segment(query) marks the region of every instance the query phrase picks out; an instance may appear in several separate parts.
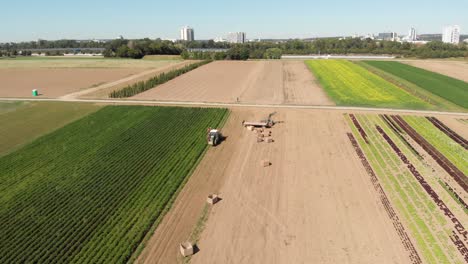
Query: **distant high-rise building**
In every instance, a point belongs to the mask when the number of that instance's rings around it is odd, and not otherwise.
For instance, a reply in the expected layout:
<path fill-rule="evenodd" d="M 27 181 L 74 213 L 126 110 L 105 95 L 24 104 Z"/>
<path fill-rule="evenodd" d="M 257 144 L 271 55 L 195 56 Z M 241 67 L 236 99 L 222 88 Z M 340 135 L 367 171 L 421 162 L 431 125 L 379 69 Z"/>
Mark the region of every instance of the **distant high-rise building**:
<path fill-rule="evenodd" d="M 398 39 L 398 34 L 395 32 L 391 32 L 387 33 L 379 33 L 377 39 L 382 40 L 397 41 Z"/>
<path fill-rule="evenodd" d="M 228 42 L 233 43 L 245 43 L 246 39 L 246 33 L 244 32 L 230 32 L 227 37 Z"/>
<path fill-rule="evenodd" d="M 408 37 L 408 41 L 415 41 L 417 40 L 417 36 L 415 28 L 412 27 L 409 31 Z"/>
<path fill-rule="evenodd" d="M 458 44 L 460 40 L 460 27 L 457 25 L 453 25 L 455 26 L 448 26 L 444 28 L 443 33 L 442 40 L 445 44 L 446 43 Z"/>
<path fill-rule="evenodd" d="M 194 35 L 194 29 L 190 27 L 186 26 L 180 30 L 180 39 L 186 41 L 193 41 L 195 40 Z"/>

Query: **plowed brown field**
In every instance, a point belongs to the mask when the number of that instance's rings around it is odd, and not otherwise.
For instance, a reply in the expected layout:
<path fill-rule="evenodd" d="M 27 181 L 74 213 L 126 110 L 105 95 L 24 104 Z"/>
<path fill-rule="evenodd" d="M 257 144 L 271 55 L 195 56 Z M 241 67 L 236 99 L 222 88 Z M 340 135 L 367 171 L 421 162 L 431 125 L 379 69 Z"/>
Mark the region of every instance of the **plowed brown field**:
<path fill-rule="evenodd" d="M 278 124 L 271 130 L 275 143 L 256 143 L 256 134 L 241 127 L 240 120 L 258 120 L 269 114 L 268 110 L 234 109 L 223 131 L 229 138 L 218 147 L 210 149 L 181 193 L 171 210 L 157 229 L 139 259 L 140 263 L 176 263 L 181 261 L 177 245 L 189 237 L 209 193 L 219 192 L 223 200 L 213 207 L 205 230 L 198 245 L 201 250 L 192 257 L 191 263 L 409 263 L 408 255 L 376 195 L 369 178 L 355 154 L 345 133 L 350 131 L 341 112 L 303 110 L 278 110 L 275 120 L 285 122 Z M 259 165 L 262 159 L 270 159 L 272 166 L 265 168 Z"/>
<path fill-rule="evenodd" d="M 333 103 L 321 88 L 303 62 L 299 61 L 216 61 L 185 74 L 167 83 L 133 97 L 136 99 L 178 101 L 187 101 L 233 103 L 282 104 L 332 105 Z"/>
<path fill-rule="evenodd" d="M 8 60 L 0 62 L 0 97 L 32 97 L 32 89 L 38 89 L 41 98 L 53 98 L 62 97 L 67 99 L 71 99 L 86 95 L 87 98 L 107 98 L 109 93 L 114 89 L 118 89 L 135 82 L 145 80 L 161 72 L 166 71 L 192 63 L 194 61 L 179 61 L 175 60 L 150 62 L 146 61 L 132 60 L 92 59 L 58 59 L 47 59 L 41 60 L 37 59 L 23 60 Z"/>
<path fill-rule="evenodd" d="M 0 69 L 0 97 L 32 97 L 31 93 L 32 89 L 38 89 L 41 97 L 53 98 L 99 85 L 135 74 L 145 69 L 95 69 L 73 68 L 54 68 L 50 69 L 44 68 L 33 69 L 25 68 L 23 69 Z"/>

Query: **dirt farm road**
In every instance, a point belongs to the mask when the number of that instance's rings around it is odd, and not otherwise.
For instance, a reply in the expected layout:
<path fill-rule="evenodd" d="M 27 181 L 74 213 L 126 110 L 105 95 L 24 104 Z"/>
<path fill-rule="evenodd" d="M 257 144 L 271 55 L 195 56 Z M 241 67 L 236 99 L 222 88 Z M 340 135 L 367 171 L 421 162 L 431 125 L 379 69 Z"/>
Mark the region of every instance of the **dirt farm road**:
<path fill-rule="evenodd" d="M 373 112 L 378 113 L 397 113 L 416 114 L 439 115 L 464 116 L 468 116 L 468 113 L 460 112 L 428 111 L 424 110 L 395 109 L 385 108 L 349 107 L 351 106 L 334 106 L 312 105 L 300 105 L 278 104 L 271 104 L 223 103 L 194 102 L 186 101 L 166 101 L 144 100 L 128 100 L 106 99 L 95 99 L 59 98 L 55 99 L 51 98 L 38 99 L 32 98 L 0 98 L 0 101 L 28 101 L 61 102 L 71 102 L 94 103 L 106 104 L 147 105 L 174 106 L 197 107 L 216 107 L 235 108 L 239 107 L 256 108 L 269 108 L 302 109 L 330 110 L 345 111 Z"/>

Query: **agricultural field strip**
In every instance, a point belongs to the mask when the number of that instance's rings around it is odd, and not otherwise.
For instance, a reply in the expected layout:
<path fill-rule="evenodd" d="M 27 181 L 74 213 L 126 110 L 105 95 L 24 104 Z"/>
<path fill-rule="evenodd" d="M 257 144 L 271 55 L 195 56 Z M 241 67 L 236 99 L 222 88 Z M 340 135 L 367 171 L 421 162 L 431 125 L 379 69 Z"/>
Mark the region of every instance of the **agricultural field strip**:
<path fill-rule="evenodd" d="M 406 91 L 385 80 L 379 76 L 372 73 L 363 67 L 348 61 L 340 61 L 328 60 L 326 61 L 308 61 L 306 62 L 310 69 L 317 78 L 329 96 L 339 105 L 373 106 L 399 108 L 431 109 L 433 106 L 412 95 Z"/>
<path fill-rule="evenodd" d="M 408 171 L 405 170 L 401 171 L 401 163 L 395 155 L 388 155 L 388 145 L 382 145 L 379 140 L 379 135 L 376 135 L 375 129 L 368 122 L 367 118 L 359 117 L 361 122 L 370 134 L 371 139 L 373 139 L 371 144 L 366 144 L 362 139 L 360 143 L 367 151 L 368 155 L 371 154 L 370 158 L 371 157 L 375 158 L 370 160 L 373 161 L 373 165 L 378 172 L 377 175 L 391 175 L 393 174 L 400 175 L 400 177 L 394 177 L 388 176 L 396 185 L 398 181 L 405 179 L 410 182 L 408 186 L 412 186 L 408 191 L 408 195 L 413 196 L 412 199 L 406 200 L 406 207 L 413 203 L 417 202 L 416 206 L 411 208 L 414 213 L 416 208 L 420 208 L 423 203 L 427 206 L 422 206 L 426 208 L 423 212 L 430 215 L 434 205 L 430 203 L 420 188 Z M 444 223 L 446 223 L 439 213 L 431 217 L 435 219 L 439 219 L 440 226 L 444 226 Z M 421 219 L 417 224 L 426 231 L 422 233 L 430 233 L 428 227 L 424 228 L 425 224 Z M 391 163 L 393 173 L 391 172 L 382 173 L 381 169 L 388 170 L 383 168 L 390 165 L 388 164 Z M 443 237 L 443 241 L 447 242 L 449 233 L 446 232 L 445 238 L 439 234 L 437 239 L 440 240 L 440 237 Z M 399 189 L 395 189 L 400 192 L 400 199 L 407 196 L 402 196 L 404 193 L 403 189 L 400 186 Z M 383 126 L 387 125 L 383 123 L 378 119 L 374 119 L 373 122 Z M 421 239 L 421 237 L 416 236 L 419 245 L 425 245 Z M 353 130 L 358 137 L 362 134 L 353 127 Z M 384 184 L 386 189 L 390 186 L 386 180 L 384 180 Z M 372 143 L 380 142 L 378 144 L 380 148 L 375 148 Z M 414 226 L 410 225 L 410 229 L 414 235 L 415 230 Z M 399 202 L 397 204 L 400 210 L 404 203 Z M 406 219 L 411 219 L 414 217 L 410 217 L 411 213 L 406 214 Z M 424 256 L 429 256 L 426 248 Z M 400 142 L 399 144 L 403 145 L 399 147 L 403 147 L 407 146 Z M 376 167 L 375 161 L 377 161 L 380 165 Z M 414 197 L 415 193 L 417 193 L 418 197 Z M 453 248 L 452 250 L 450 255 L 453 255 Z M 436 227 L 433 226 L 430 228 L 434 229 Z M 378 157 L 383 157 L 383 159 L 379 159 Z M 427 244 L 431 244 L 430 240 Z M 450 199 L 449 196 L 445 198 Z M 400 174 L 403 173 L 404 177 Z M 442 243 L 444 246 L 446 243 Z M 418 199 L 422 199 L 421 201 Z M 428 219 L 427 217 L 424 218 Z M 390 151 L 391 154 L 391 148 Z"/>
<path fill-rule="evenodd" d="M 143 69 L 156 68 L 166 65 L 170 63 L 175 63 L 183 60 L 137 60 L 133 59 L 97 58 L 49 58 L 11 59 L 0 59 L 0 69 L 28 69 L 45 68 L 49 69 L 66 68 L 93 68 L 100 69 L 139 68 Z"/>
<path fill-rule="evenodd" d="M 466 213 L 468 213 L 468 205 L 464 201 L 450 185 L 444 177 L 451 177 L 446 171 L 445 173 L 436 171 L 435 170 L 431 171 L 432 166 L 425 158 L 425 156 L 420 154 L 414 147 L 419 145 L 410 137 L 404 133 L 402 129 L 396 124 L 390 116 L 386 115 L 380 115 L 381 117 L 393 131 L 395 135 L 399 136 L 402 142 L 413 152 L 414 156 L 418 158 L 418 160 L 413 160 L 413 165 L 414 163 L 419 171 L 424 171 L 423 175 L 433 175 L 425 178 L 430 182 L 432 186 L 436 186 L 439 184 L 450 196 L 455 202 L 461 206 Z M 418 166 L 420 162 L 425 166 L 422 167 Z M 421 146 L 419 151 L 424 152 L 424 150 Z M 439 193 L 443 194 L 444 192 L 439 189 Z M 456 207 L 455 203 L 451 205 Z M 446 199 L 444 200 L 448 201 L 451 199 Z M 407 156 L 410 158 L 413 156 Z M 444 170 L 441 166 L 440 168 Z M 439 177 L 442 175 L 443 177 Z"/>
<path fill-rule="evenodd" d="M 439 177 L 441 176 L 441 172 L 437 172 L 433 171 L 432 166 L 424 159 L 426 158 L 412 151 L 404 151 L 400 153 L 400 159 L 405 157 L 408 163 L 406 165 L 413 175 L 417 179 L 419 183 L 430 196 L 436 205 L 437 204 L 447 217 L 455 217 L 449 220 L 456 225 L 457 217 L 460 218 L 466 217 L 463 210 L 463 207 L 459 206 L 457 202 L 454 198 L 441 184 Z M 394 122 L 395 126 L 398 127 L 400 132 L 393 130 L 393 136 L 400 134 L 401 141 L 406 141 L 408 145 L 399 144 L 399 140 L 395 139 L 389 138 L 393 142 L 394 146 L 401 150 L 408 148 L 414 149 L 411 144 L 419 145 L 414 141 L 408 142 L 412 139 L 407 134 L 405 137 L 403 130 Z M 387 134 L 388 132 L 383 131 L 381 127 L 377 128 L 380 132 L 386 133 L 387 137 L 392 134 Z M 449 211 L 445 211 L 445 208 L 449 208 L 454 212 L 456 216 Z M 465 239 L 468 233 L 465 231 L 461 231 Z M 422 146 L 420 151 L 423 151 Z M 392 120 L 389 117 L 388 120 Z"/>
<path fill-rule="evenodd" d="M 425 166 L 418 166 L 418 170 L 425 171 L 428 175 L 430 171 L 426 170 L 428 169 L 423 167 Z M 376 125 L 377 131 L 378 129 L 380 134 L 382 132 L 384 133 L 386 137 L 388 137 L 386 133 L 382 130 L 380 126 Z M 438 219 L 439 221 L 440 226 L 445 226 L 446 222 L 441 219 Z M 410 164 L 420 164 L 418 159 L 415 158 Z M 441 193 L 446 195 L 445 196 L 446 200 L 452 202 L 451 198 L 447 196 L 445 192 L 441 191 Z M 416 182 L 416 187 L 413 188 L 413 191 L 422 191 L 421 189 L 417 187 L 417 183 Z M 407 177 L 413 178 L 412 177 L 411 173 L 409 175 L 407 171 L 406 172 Z M 376 124 L 377 123 L 381 121 L 377 119 L 376 119 L 374 123 Z M 404 149 L 405 145 L 404 146 L 403 144 L 399 146 L 402 149 Z M 438 188 L 437 182 L 433 182 L 433 185 L 437 186 Z M 437 230 L 437 227 L 432 227 L 433 230 Z M 427 208 L 430 210 L 435 210 L 435 208 Z M 407 152 L 412 154 L 414 152 Z M 390 156 L 394 158 L 397 156 Z M 408 155 L 409 158 L 412 155 Z M 448 236 L 451 233 L 447 233 Z M 411 190 L 409 193 L 411 194 Z M 419 208 L 418 206 L 415 208 Z M 396 134 L 397 132 L 393 133 Z M 431 179 L 430 176 L 429 179 Z M 432 224 L 432 222 L 429 223 Z M 393 141 L 392 142 L 394 145 Z M 394 141 L 397 142 L 399 141 Z M 416 158 L 416 153 L 415 156 Z"/>
<path fill-rule="evenodd" d="M 461 146 L 467 150 L 468 150 L 468 141 L 448 127 L 443 123 L 441 121 L 434 117 L 426 117 L 427 121 L 428 120 L 441 131 L 452 139 L 456 142 Z"/>
<path fill-rule="evenodd" d="M 128 208 L 124 208 L 126 209 L 122 211 L 128 212 L 130 211 L 131 213 L 131 209 L 132 207 L 130 203 L 128 206 Z M 147 141 L 141 141 L 140 140 L 141 144 L 139 148 L 144 148 L 144 145 L 147 144 Z M 179 146 L 180 150 L 180 151 L 184 151 L 186 153 L 190 153 L 191 152 L 186 152 L 184 147 Z M 117 216 L 115 221 L 118 223 L 119 218 Z M 84 234 L 83 236 L 85 237 L 89 235 L 90 234 Z M 75 238 L 76 235 L 72 235 L 74 236 L 70 236 L 71 238 Z M 189 162 L 193 162 L 193 160 L 187 159 Z M 128 188 L 130 186 L 124 186 L 124 188 Z M 97 250 L 94 248 L 89 248 L 92 250 Z M 59 245 L 61 245 L 57 242 L 54 244 Z M 130 214 L 138 216 L 138 212 L 137 214 Z M 76 245 L 77 242 L 74 242 L 73 245 Z M 103 161 L 101 161 L 96 164 L 99 164 Z M 101 244 L 104 241 L 104 240 L 101 240 Z M 205 147 L 204 143 L 203 145 L 203 149 Z M 168 133 L 170 133 L 170 131 L 165 132 Z M 175 158 L 173 159 L 177 161 L 177 159 Z M 116 255 L 114 256 L 118 257 L 120 256 Z M 112 153 L 112 148 L 110 150 Z M 112 241 L 110 240 L 105 240 L 107 241 Z M 127 157 L 122 157 L 125 158 L 129 158 Z M 105 225 L 108 226 L 112 226 L 110 225 Z M 95 256 L 93 253 L 92 256 Z M 177 138 L 177 134 L 176 132 L 176 136 Z M 104 248 L 106 247 L 102 247 L 100 248 Z M 106 259 L 105 257 L 104 255 L 104 259 Z M 147 192 L 150 193 L 151 195 L 151 192 Z M 118 212 L 117 215 L 119 215 Z M 200 148 L 201 144 L 199 147 Z M 151 186 L 153 185 L 148 185 Z M 143 185 L 142 188 L 144 187 Z M 43 193 L 45 192 L 44 190 Z M 65 202 L 67 201 L 62 201 Z M 113 219 L 115 218 L 110 218 Z M 147 123 L 146 125 L 148 125 Z M 186 155 L 188 154 L 184 154 Z M 138 164 L 137 162 L 136 164 Z M 95 163 L 94 165 L 96 165 Z M 108 169 L 110 169 L 109 167 Z M 32 231 L 34 231 L 33 229 Z M 78 239 L 77 237 L 76 239 Z M 116 246 L 115 244 L 114 246 Z M 90 256 L 89 254 L 88 256 Z"/>
<path fill-rule="evenodd" d="M 365 68 L 371 72 L 383 78 L 389 82 L 407 91 L 411 94 L 419 98 L 432 105 L 436 106 L 436 109 L 452 111 L 463 111 L 466 109 L 454 103 L 427 90 L 422 88 L 415 84 L 397 76 L 385 71 L 370 64 L 365 61 L 356 61 L 353 62 Z"/>
<path fill-rule="evenodd" d="M 420 184 L 438 206 L 441 211 L 445 214 L 454 225 L 452 231 L 453 235 L 449 236 L 452 241 L 466 261 L 468 262 L 468 249 L 465 244 L 468 240 L 468 232 L 463 226 L 456 216 L 452 212 L 449 208 L 445 203 L 429 184 L 428 184 L 424 178 L 414 166 L 410 160 L 408 160 L 406 156 L 398 147 L 393 141 L 380 126 L 376 126 L 377 129 L 394 151 L 396 153 L 418 181 Z M 462 241 L 458 235 L 462 236 Z"/>
<path fill-rule="evenodd" d="M 73 151 L 71 149 L 68 151 Z"/>
<path fill-rule="evenodd" d="M 430 155 L 434 158 L 437 163 L 449 173 L 465 192 L 468 191 L 468 177 L 455 165 L 447 158 L 436 148 L 422 136 L 417 132 L 425 132 L 417 127 L 420 123 L 411 122 L 415 119 L 412 117 L 405 117 L 405 120 L 399 116 L 392 116 L 393 120 L 411 137 Z M 438 135 L 444 136 L 448 139 L 445 143 L 453 142 L 452 146 L 457 147 L 461 147 L 455 143 L 448 137 L 442 133 Z M 433 127 L 431 127 L 426 131 L 434 131 L 439 132 Z M 442 147 L 440 148 L 445 149 L 443 144 L 438 144 L 437 147 Z M 422 117 L 423 121 L 429 122 L 423 118 Z M 465 151 L 462 147 L 462 152 L 466 152 Z M 416 127 L 417 131 L 412 126 Z M 409 123 L 405 121 L 408 119 Z M 431 126 L 433 125 L 429 123 L 430 127 Z M 451 158 L 457 160 L 459 159 Z"/>
<path fill-rule="evenodd" d="M 438 115 L 444 115 L 468 117 L 468 112 L 455 112 L 439 111 L 423 110 L 401 109 L 366 107 L 340 106 L 303 105 L 264 104 L 231 103 L 227 103 L 187 101 L 175 101 L 141 100 L 133 100 L 123 99 L 119 100 L 113 99 L 74 99 L 66 100 L 58 98 L 57 99 L 49 98 L 38 99 L 30 98 L 0 98 L 0 101 L 38 101 L 51 102 L 55 101 L 64 102 L 80 102 L 97 103 L 117 105 L 130 105 L 134 104 L 141 105 L 181 106 L 204 107 L 221 107 L 225 108 L 234 107 L 263 108 L 276 108 L 299 109 L 335 110 L 350 111 L 383 112 L 398 113 L 415 114 Z"/>
<path fill-rule="evenodd" d="M 424 219 L 436 219 L 442 227 L 447 222 L 437 213 L 432 213 L 434 208 L 431 208 L 431 203 L 426 198 L 408 171 L 401 169 L 401 164 L 397 158 L 389 152 L 388 146 L 382 143 L 379 136 L 374 130 L 373 123 L 365 117 L 359 119 L 369 132 L 373 142 L 377 144 L 379 154 L 373 145 L 369 145 L 372 149 L 374 157 L 379 161 L 379 170 L 383 170 L 382 175 L 399 175 L 399 177 L 389 177 L 390 182 L 397 187 L 394 190 L 398 193 L 401 200 L 400 204 L 396 203 L 400 208 L 405 204 L 404 211 L 405 219 L 410 222 L 414 221 L 415 226 L 410 225 L 410 229 L 418 241 L 418 245 L 422 246 L 424 256 L 428 259 L 438 258 L 440 262 L 448 262 L 443 258 L 446 258 L 442 250 L 443 246 L 435 246 L 431 255 L 430 251 L 431 245 L 445 245 L 449 241 L 447 236 L 443 237 L 440 234 L 436 237 L 429 231 L 438 229 L 431 223 L 430 229 L 423 220 L 415 215 L 417 208 L 424 208 L 423 213 L 425 213 Z M 444 242 L 435 243 L 436 240 Z M 387 185 L 390 190 L 392 188 Z"/>
<path fill-rule="evenodd" d="M 422 117 L 414 117 L 404 117 L 403 119 L 421 136 L 431 145 L 435 148 L 457 167 L 466 177 L 468 174 L 468 151 L 462 146 L 451 138 L 445 133 L 434 126 L 431 122 L 426 119 Z"/>
<path fill-rule="evenodd" d="M 0 116 L 0 150 L 0 156 L 3 156 L 15 150 L 39 137 L 87 115 L 98 110 L 101 106 L 95 104 L 83 103 L 46 102 L 27 102 L 23 101 L 18 103 L 5 103 L 17 106 L 7 113 L 1 111 Z M 0 107 L 4 104 L 0 102 Z"/>
<path fill-rule="evenodd" d="M 396 165 L 395 160 L 392 159 L 392 157 L 388 157 L 386 152 L 376 152 L 375 147 L 364 142 L 360 145 L 363 147 L 364 151 L 368 152 L 367 156 L 369 157 L 371 162 L 374 161 L 373 166 L 383 183 L 386 190 L 392 190 L 392 187 L 389 187 L 392 182 L 395 186 L 399 186 L 397 179 L 392 179 L 382 178 L 382 175 L 392 175 L 393 171 L 396 171 L 396 173 L 401 174 L 401 172 L 397 169 L 395 169 Z M 409 227 L 411 232 L 418 242 L 419 246 L 422 247 L 422 252 L 425 259 L 433 259 L 430 249 L 426 249 L 427 245 L 423 238 L 420 234 L 417 227 L 413 223 Z M 415 211 L 414 206 L 411 204 L 418 201 L 416 198 L 412 199 L 407 205 L 411 209 L 402 209 L 402 205 L 406 203 L 399 202 L 399 199 L 407 199 L 402 202 L 406 202 L 408 199 L 406 195 L 402 194 L 400 198 L 395 197 L 395 195 L 390 191 L 390 196 L 392 200 L 399 210 L 400 214 L 402 212 L 406 219 L 408 219 L 408 214 L 405 210 Z M 354 127 L 352 127 L 354 133 L 359 141 L 364 140 L 359 137 L 358 131 L 354 131 Z M 391 161 L 392 172 L 389 173 L 388 162 Z M 373 140 L 376 136 L 372 133 L 370 135 Z M 440 247 L 438 247 L 438 244 L 434 244 L 437 246 L 437 250 L 440 251 Z M 429 230 L 424 225 L 424 230 Z M 363 123 L 364 126 L 367 127 L 367 123 Z M 369 151 L 373 151 L 374 153 L 369 154 Z M 387 160 L 387 164 L 386 164 L 384 160 Z M 399 189 L 401 193 L 402 192 L 401 188 Z M 376 160 L 379 163 L 375 163 Z M 372 148 L 370 150 L 367 148 Z"/>
<path fill-rule="evenodd" d="M 202 61 L 189 64 L 182 67 L 158 74 L 158 75 L 148 79 L 145 81 L 141 81 L 131 85 L 129 85 L 123 88 L 112 91 L 108 96 L 111 98 L 127 98 L 143 92 L 149 90 L 167 82 L 177 77 L 209 63 L 213 61 L 205 60 L 207 61 Z"/>
<path fill-rule="evenodd" d="M 408 235 L 398 216 L 392 206 L 388 198 L 370 164 L 367 160 L 359 145 L 354 137 L 352 133 L 348 133 L 348 136 L 354 149 L 370 178 L 370 179 L 387 214 L 392 221 L 393 225 L 401 240 L 405 249 L 408 251 L 410 259 L 414 264 L 423 263 Z"/>
<path fill-rule="evenodd" d="M 468 83 L 461 80 L 455 79 L 448 76 L 422 69 L 398 62 L 380 61 L 365 61 L 365 63 L 406 80 L 428 91 L 460 106 L 468 109 Z"/>
<path fill-rule="evenodd" d="M 159 72 L 168 70 L 172 68 L 176 68 L 184 66 L 189 63 L 183 62 L 172 63 L 155 68 L 152 68 L 124 78 L 107 83 L 83 90 L 61 96 L 60 99 L 66 99 L 68 100 L 78 98 L 82 96 L 89 96 L 101 91 L 104 91 L 113 87 L 115 87 L 125 83 L 132 82 L 141 78 L 143 78 L 147 75 L 152 74 Z"/>

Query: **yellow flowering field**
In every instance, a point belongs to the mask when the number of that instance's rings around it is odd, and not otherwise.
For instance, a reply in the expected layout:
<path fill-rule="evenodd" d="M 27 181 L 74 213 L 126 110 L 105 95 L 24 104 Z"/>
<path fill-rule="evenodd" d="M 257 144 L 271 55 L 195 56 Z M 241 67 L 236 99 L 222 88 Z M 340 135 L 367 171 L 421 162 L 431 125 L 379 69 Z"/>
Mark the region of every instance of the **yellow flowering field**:
<path fill-rule="evenodd" d="M 366 69 L 349 61 L 343 60 L 311 60 L 305 62 L 317 78 L 330 97 L 334 100 L 337 105 L 384 107 L 412 109 L 432 109 L 433 106 L 416 97 L 378 76 L 370 72 Z"/>

